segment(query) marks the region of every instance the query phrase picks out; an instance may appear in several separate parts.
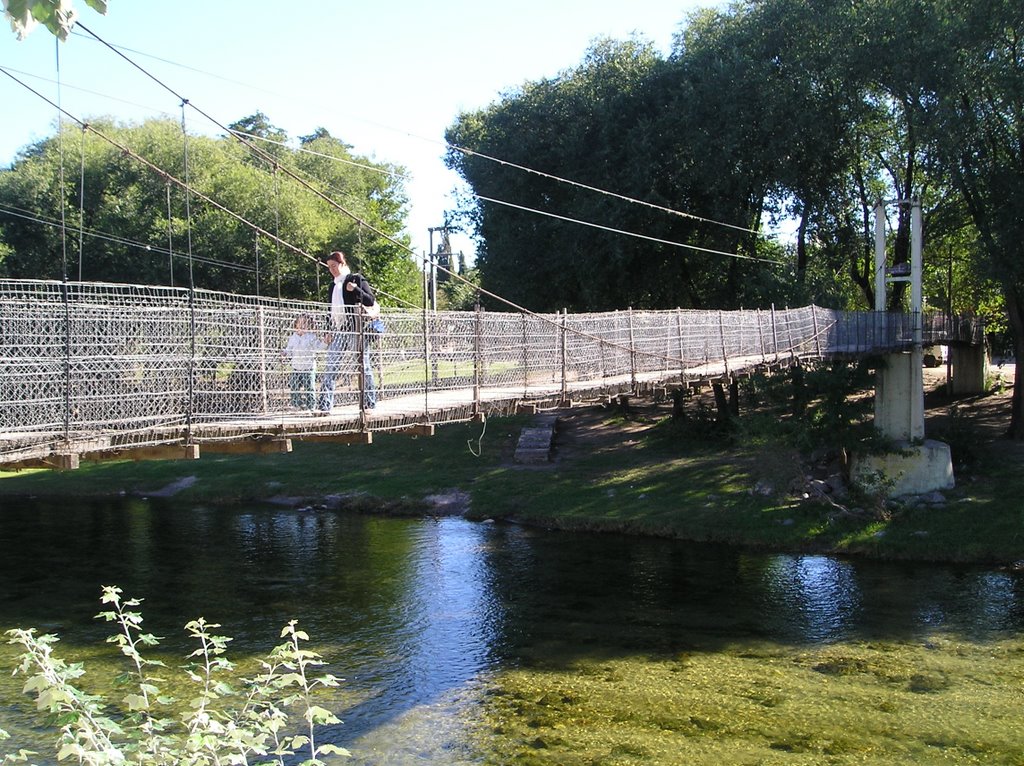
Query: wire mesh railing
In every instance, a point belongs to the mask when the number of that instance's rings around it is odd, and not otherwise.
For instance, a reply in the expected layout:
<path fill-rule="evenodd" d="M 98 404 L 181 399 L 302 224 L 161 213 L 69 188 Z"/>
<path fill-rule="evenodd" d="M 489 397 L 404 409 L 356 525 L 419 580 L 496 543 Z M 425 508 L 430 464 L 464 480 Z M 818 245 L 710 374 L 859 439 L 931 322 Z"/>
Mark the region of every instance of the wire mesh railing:
<path fill-rule="evenodd" d="M 0 464 L 44 451 L 118 449 L 132 446 L 197 442 L 272 433 L 317 434 L 392 427 L 396 424 L 464 419 L 489 407 L 488 402 L 572 397 L 582 391 L 635 389 L 639 381 L 679 380 L 729 374 L 752 365 L 840 355 L 864 355 L 911 348 L 915 342 L 915 315 L 834 311 L 815 307 L 729 311 L 620 311 L 577 315 L 384 310 L 386 333 L 363 335 L 377 394 L 377 409 L 366 411 L 362 396 L 366 382 L 351 350 L 341 371 L 333 417 L 321 420 L 294 405 L 292 371 L 282 351 L 300 315 L 317 338 L 328 333 L 328 307 L 322 304 L 164 287 L 0 279 Z M 982 326 L 977 320 L 927 315 L 921 321 L 921 343 L 982 343 Z M 323 349 L 316 360 L 322 377 Z"/>

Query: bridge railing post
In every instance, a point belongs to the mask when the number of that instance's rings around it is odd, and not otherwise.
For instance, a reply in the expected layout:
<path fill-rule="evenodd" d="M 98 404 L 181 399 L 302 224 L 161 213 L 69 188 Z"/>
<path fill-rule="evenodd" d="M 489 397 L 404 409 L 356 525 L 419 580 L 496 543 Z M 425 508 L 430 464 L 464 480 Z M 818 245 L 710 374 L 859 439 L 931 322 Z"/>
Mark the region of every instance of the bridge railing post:
<path fill-rule="evenodd" d="M 774 361 L 778 364 L 779 358 L 779 351 L 775 304 L 771 303 L 771 321 L 772 339 L 774 354 Z"/>
<path fill-rule="evenodd" d="M 729 369 L 728 356 L 725 336 L 723 312 L 720 310 L 718 313 L 719 337 L 722 355 L 724 372 L 727 377 L 729 374 Z"/>
<path fill-rule="evenodd" d="M 763 321 L 759 307 L 756 311 L 756 321 L 758 333 L 761 361 L 764 362 L 766 357 L 763 327 Z"/>
<path fill-rule="evenodd" d="M 423 380 L 424 412 L 424 417 L 429 418 L 429 397 L 431 382 L 431 372 L 432 368 L 431 359 L 431 336 L 430 331 L 431 321 L 433 317 L 429 309 L 427 300 L 425 299 L 421 316 L 422 325 L 421 330 L 423 349 L 424 376 Z"/>
<path fill-rule="evenodd" d="M 675 311 L 676 331 L 678 346 L 678 358 L 679 364 L 680 382 L 684 382 L 686 354 L 684 347 L 684 337 L 682 327 L 682 311 L 679 306 Z"/>
<path fill-rule="evenodd" d="M 261 305 L 257 307 L 258 325 L 258 356 L 261 402 L 262 414 L 267 414 L 269 410 L 268 391 L 268 382 L 267 347 L 266 340 L 267 332 L 265 311 L 265 307 Z"/>
<path fill-rule="evenodd" d="M 474 415 L 479 415 L 481 411 L 481 379 L 483 366 L 482 351 L 482 307 L 478 300 L 475 307 L 474 344 L 474 375 L 473 398 Z"/>
<path fill-rule="evenodd" d="M 784 311 L 786 320 L 787 342 L 787 350 L 788 350 L 791 362 L 792 362 L 796 354 L 794 345 L 792 327 L 792 317 L 788 306 Z"/>
<path fill-rule="evenodd" d="M 189 341 L 190 345 L 187 375 L 186 428 L 185 445 L 193 445 L 192 428 L 196 410 L 196 381 L 198 364 L 197 357 L 197 329 L 195 289 L 190 276 L 190 285 L 188 289 L 189 323 Z"/>
<path fill-rule="evenodd" d="M 356 365 L 359 394 L 359 416 L 360 430 L 366 430 L 367 381 L 366 366 L 366 355 L 368 351 L 366 346 L 364 314 L 361 310 L 354 311 L 355 326 Z"/>
<path fill-rule="evenodd" d="M 63 418 L 64 441 L 68 442 L 70 438 L 71 416 L 71 349 L 72 341 L 71 314 L 68 282 L 66 276 L 61 285 L 61 293 L 64 321 L 64 341 L 63 380 L 64 389 L 62 418 Z"/>
<path fill-rule="evenodd" d="M 626 317 L 627 327 L 629 331 L 630 341 L 630 390 L 636 393 L 637 387 L 637 349 L 636 342 L 633 330 L 633 306 L 630 306 Z"/>
<path fill-rule="evenodd" d="M 821 358 L 822 356 L 821 346 L 817 318 L 817 313 L 814 306 L 811 307 L 812 325 L 813 335 L 815 343 L 816 357 Z"/>
<path fill-rule="evenodd" d="M 525 312 L 520 314 L 522 353 L 523 383 L 523 392 L 524 398 L 528 395 L 529 385 L 529 364 L 528 341 L 528 320 Z"/>
<path fill-rule="evenodd" d="M 568 401 L 568 393 L 567 332 L 567 308 L 564 307 L 560 313 L 559 331 L 560 361 L 560 397 L 563 404 Z"/>

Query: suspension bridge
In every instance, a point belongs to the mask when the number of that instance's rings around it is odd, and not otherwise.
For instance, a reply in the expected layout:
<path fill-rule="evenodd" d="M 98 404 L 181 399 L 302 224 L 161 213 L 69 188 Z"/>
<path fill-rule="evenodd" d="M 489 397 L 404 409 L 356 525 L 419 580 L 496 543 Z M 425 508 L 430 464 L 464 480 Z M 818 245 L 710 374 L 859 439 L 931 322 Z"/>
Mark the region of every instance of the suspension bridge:
<path fill-rule="evenodd" d="M 436 425 L 596 401 L 628 392 L 637 393 L 731 381 L 752 371 L 833 358 L 898 352 L 913 347 L 915 318 L 913 314 L 835 311 L 817 307 L 729 311 L 669 310 L 547 315 L 483 311 L 384 311 L 385 333 L 358 332 L 370 355 L 377 396 L 375 408 L 365 407 L 363 366 L 353 363 L 338 381 L 334 408 L 324 416 L 292 406 L 288 364 L 281 352 L 298 316 L 309 316 L 314 332 L 327 331 L 328 305 L 157 286 L 0 279 L 0 468 L 40 467 L 76 468 L 81 460 L 198 458 L 203 453 L 290 451 L 292 439 L 368 443 L 380 430 L 431 435 Z M 982 329 L 978 321 L 924 315 L 923 344 L 982 344 Z"/>

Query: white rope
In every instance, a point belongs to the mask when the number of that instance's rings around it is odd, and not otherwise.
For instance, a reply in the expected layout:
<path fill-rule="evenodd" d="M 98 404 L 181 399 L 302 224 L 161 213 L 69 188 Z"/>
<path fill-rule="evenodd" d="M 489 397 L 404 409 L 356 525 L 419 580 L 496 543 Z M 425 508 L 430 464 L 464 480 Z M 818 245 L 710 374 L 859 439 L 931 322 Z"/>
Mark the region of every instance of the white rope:
<path fill-rule="evenodd" d="M 483 421 L 482 429 L 477 441 L 477 447 L 474 451 L 473 439 L 467 440 L 467 445 L 470 452 L 473 456 L 479 458 L 482 454 L 482 441 L 486 432 L 487 426 L 487 418 L 484 416 Z"/>
<path fill-rule="evenodd" d="M 688 219 L 736 230 L 757 235 L 761 237 L 767 237 L 764 233 L 754 229 L 718 221 L 631 197 L 586 184 L 497 158 L 455 145 L 446 143 L 446 147 L 466 155 L 478 157 L 509 167 L 552 180 L 564 184 L 580 188 L 627 202 Z"/>
<path fill-rule="evenodd" d="M 180 258 L 188 257 L 183 254 L 176 253 L 169 247 L 152 245 L 123 237 L 83 227 L 82 233 L 86 236 L 117 244 L 133 247 L 148 252 Z M 50 227 L 59 228 L 61 223 L 55 220 L 46 218 L 41 214 L 17 208 L 0 206 L 0 214 L 4 214 L 19 218 Z M 192 255 L 194 261 L 236 270 L 250 272 L 254 270 L 252 266 L 222 260 L 206 256 Z"/>

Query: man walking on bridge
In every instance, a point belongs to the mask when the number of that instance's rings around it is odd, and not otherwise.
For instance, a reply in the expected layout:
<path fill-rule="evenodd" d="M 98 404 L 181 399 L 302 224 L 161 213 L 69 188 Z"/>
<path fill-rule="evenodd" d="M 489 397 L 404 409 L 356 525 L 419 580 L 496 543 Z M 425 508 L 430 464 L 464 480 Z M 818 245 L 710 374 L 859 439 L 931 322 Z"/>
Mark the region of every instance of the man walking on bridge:
<path fill-rule="evenodd" d="M 329 292 L 331 332 L 327 340 L 328 344 L 325 372 L 320 385 L 319 414 L 328 414 L 333 407 L 336 378 L 342 371 L 345 356 L 354 352 L 362 358 L 362 375 L 363 407 L 372 410 L 376 404 L 376 394 L 368 345 L 363 330 L 363 315 L 366 310 L 375 307 L 376 302 L 374 294 L 367 280 L 360 274 L 353 274 L 348 266 L 345 254 L 339 250 L 328 255 L 326 263 L 333 277 Z"/>

